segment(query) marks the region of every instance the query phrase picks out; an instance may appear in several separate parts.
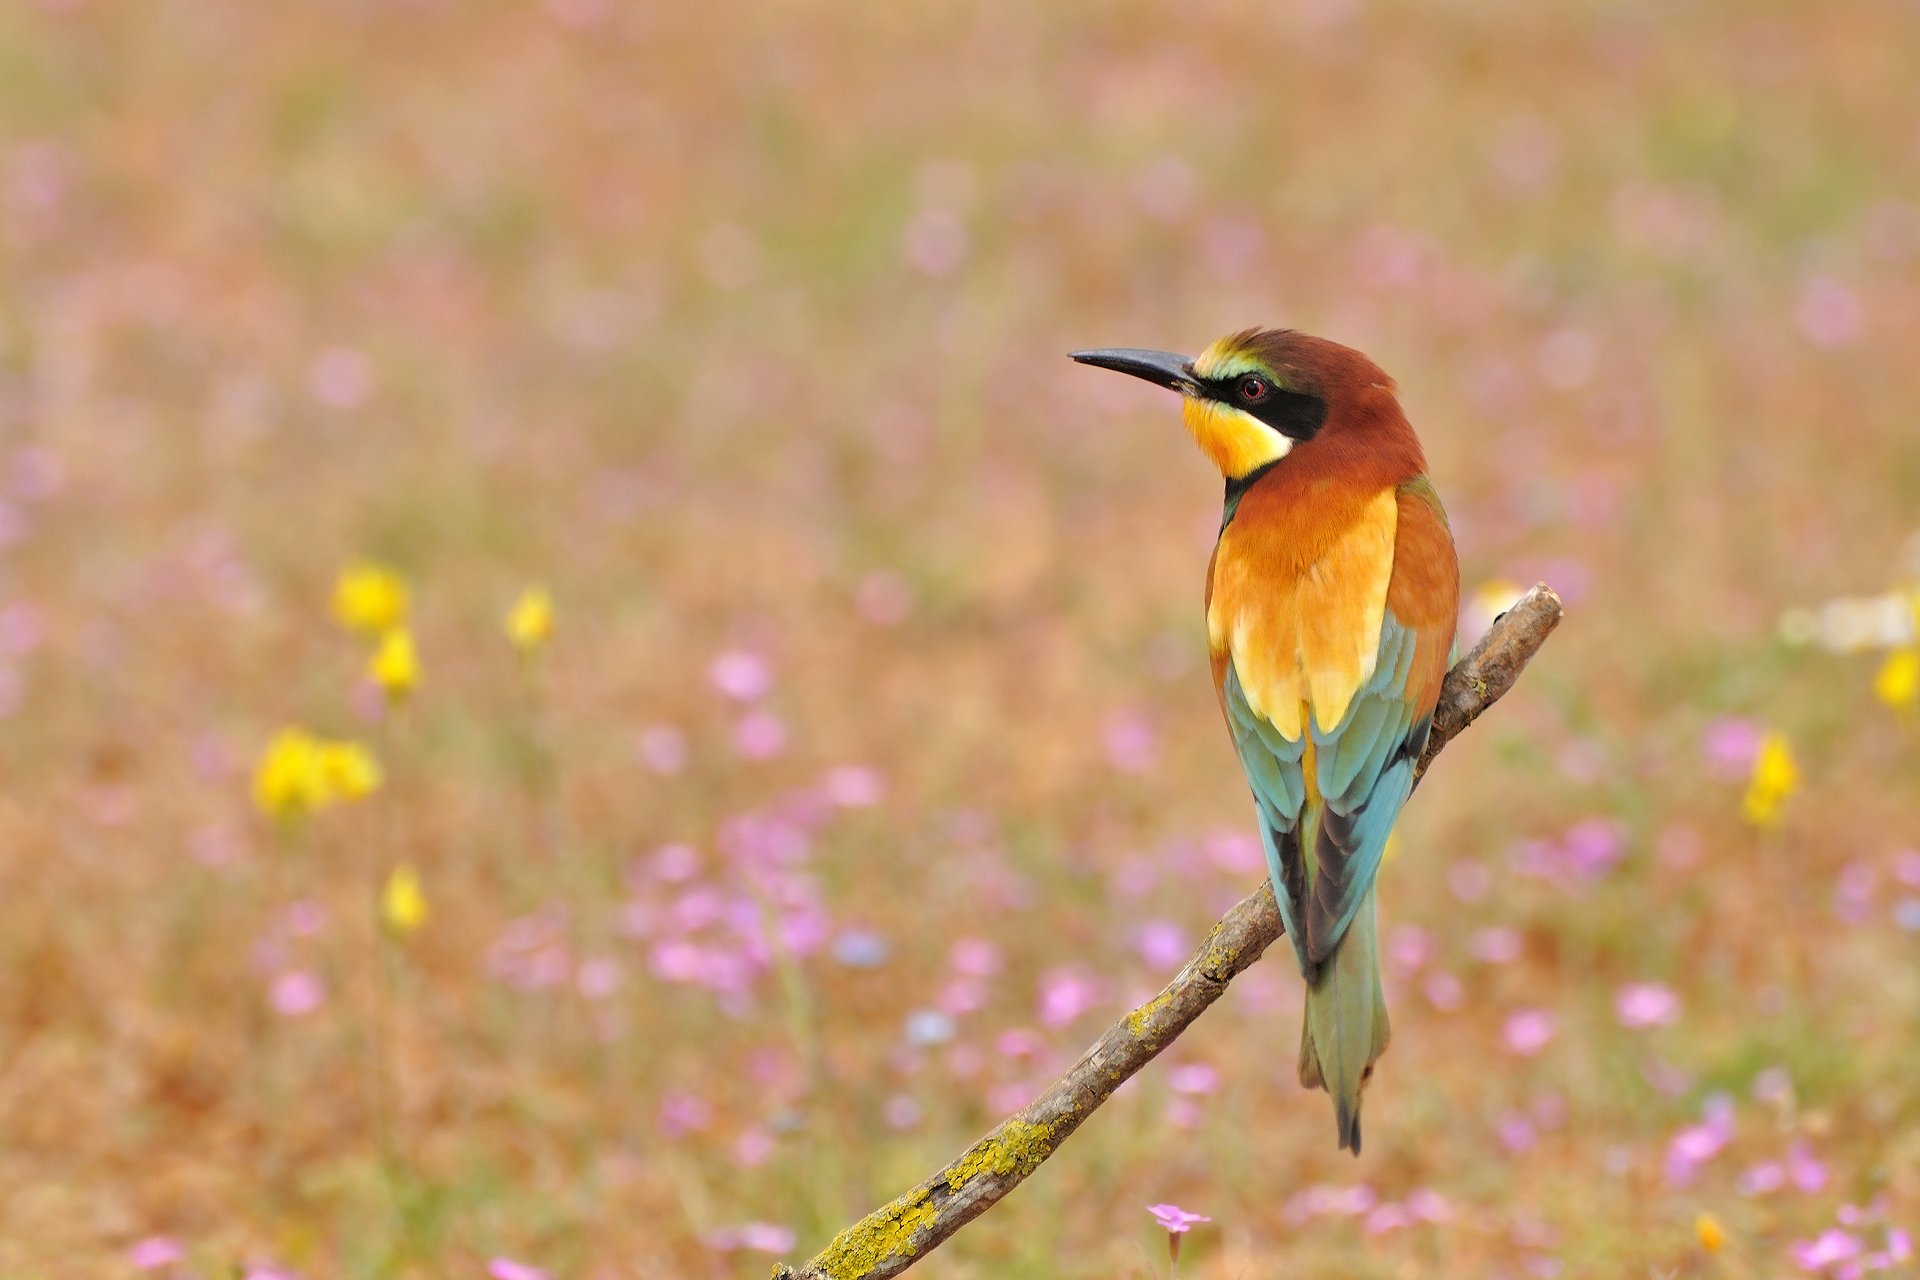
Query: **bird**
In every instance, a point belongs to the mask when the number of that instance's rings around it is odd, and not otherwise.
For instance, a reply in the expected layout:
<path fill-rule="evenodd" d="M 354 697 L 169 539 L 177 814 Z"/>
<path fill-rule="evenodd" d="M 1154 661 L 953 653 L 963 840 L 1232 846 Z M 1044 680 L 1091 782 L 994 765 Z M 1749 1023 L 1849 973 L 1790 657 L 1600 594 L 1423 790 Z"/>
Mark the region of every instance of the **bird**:
<path fill-rule="evenodd" d="M 1076 362 L 1132 375 L 1181 394 L 1184 426 L 1225 479 L 1224 507 L 1205 585 L 1206 626 L 1214 687 L 1253 800 L 1275 900 L 1306 990 L 1298 1069 L 1301 1085 L 1331 1093 L 1340 1149 L 1361 1153 L 1361 1096 L 1390 1037 L 1381 981 L 1374 887 L 1388 838 L 1411 789 L 1453 651 L 1459 596 L 1458 561 L 1446 515 L 1427 473 L 1424 453 L 1387 375 L 1359 350 L 1291 329 L 1254 328 L 1220 338 L 1195 357 L 1147 349 L 1117 348 L 1071 352 Z"/>

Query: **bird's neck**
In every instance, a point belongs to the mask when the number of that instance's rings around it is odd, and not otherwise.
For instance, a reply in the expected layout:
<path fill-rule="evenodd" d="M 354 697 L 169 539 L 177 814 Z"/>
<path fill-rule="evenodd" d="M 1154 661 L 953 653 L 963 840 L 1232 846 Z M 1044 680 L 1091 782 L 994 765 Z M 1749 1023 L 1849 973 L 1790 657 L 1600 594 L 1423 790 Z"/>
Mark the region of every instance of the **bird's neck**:
<path fill-rule="evenodd" d="M 1312 439 L 1296 443 L 1284 456 L 1268 460 L 1236 474 L 1226 473 L 1222 531 L 1233 522 L 1247 497 L 1257 491 L 1280 502 L 1334 511 L 1344 508 L 1352 498 L 1370 496 L 1423 475 L 1426 464 L 1420 444 L 1390 391 L 1380 387 L 1375 395 L 1363 395 L 1330 416 L 1324 428 Z"/>

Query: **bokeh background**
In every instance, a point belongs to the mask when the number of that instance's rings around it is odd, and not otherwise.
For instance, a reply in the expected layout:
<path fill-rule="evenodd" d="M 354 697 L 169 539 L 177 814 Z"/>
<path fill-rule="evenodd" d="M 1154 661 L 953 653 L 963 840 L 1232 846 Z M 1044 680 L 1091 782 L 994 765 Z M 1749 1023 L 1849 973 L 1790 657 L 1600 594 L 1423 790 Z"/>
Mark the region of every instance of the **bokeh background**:
<path fill-rule="evenodd" d="M 0 1265 L 5 1276 L 614 1277 L 763 1275 L 923 1175 L 1032 1093 L 1177 966 L 1217 913 L 1261 878 L 1248 805 L 1207 680 L 1199 599 L 1219 490 L 1163 393 L 1064 360 L 1089 344 L 1196 348 L 1229 329 L 1284 323 L 1362 346 L 1396 376 L 1460 540 L 1469 640 L 1519 584 L 1548 580 L 1570 617 L 1513 695 L 1446 755 L 1404 820 L 1381 894 L 1396 1039 L 1369 1096 L 1366 1157 L 1338 1156 L 1326 1100 L 1296 1085 L 1297 978 L 1271 957 L 1008 1201 L 921 1266 L 927 1276 L 1161 1276 L 1167 1241 L 1144 1207 L 1169 1200 L 1213 1219 L 1184 1238 L 1186 1276 L 1899 1275 L 1920 1210 L 1920 833 L 1911 606 L 1920 585 L 1920 10 L 1909 4 L 1301 0 L 1086 6 L 482 0 L 21 0 L 0 7 Z M 405 582 L 404 618 L 363 581 L 349 618 L 405 626 L 419 671 L 401 706 L 367 673 L 377 641 L 334 616 L 339 575 L 368 563 Z M 291 725 L 343 744 L 308 787 L 298 741 L 257 796 L 263 753 Z M 503 616 L 530 586 L 551 594 L 552 633 L 503 634 Z"/>

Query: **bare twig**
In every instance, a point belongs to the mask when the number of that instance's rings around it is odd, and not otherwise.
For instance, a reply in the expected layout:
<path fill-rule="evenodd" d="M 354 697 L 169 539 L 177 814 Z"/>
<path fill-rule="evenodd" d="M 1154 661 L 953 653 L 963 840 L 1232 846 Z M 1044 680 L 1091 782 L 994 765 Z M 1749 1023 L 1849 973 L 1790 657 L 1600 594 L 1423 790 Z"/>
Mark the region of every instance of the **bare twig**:
<path fill-rule="evenodd" d="M 1170 1044 L 1283 934 L 1270 886 L 1264 883 L 1221 918 L 1197 953 L 1164 990 L 1116 1023 L 1066 1072 L 1029 1105 L 1008 1118 L 941 1170 L 841 1233 L 801 1269 L 777 1268 L 774 1280 L 879 1280 L 899 1274 L 1001 1199 L 1043 1163 L 1123 1083 Z M 1485 637 L 1448 675 L 1415 781 L 1444 746 L 1506 692 L 1563 616 L 1560 598 L 1544 584 L 1535 586 L 1496 621 Z"/>

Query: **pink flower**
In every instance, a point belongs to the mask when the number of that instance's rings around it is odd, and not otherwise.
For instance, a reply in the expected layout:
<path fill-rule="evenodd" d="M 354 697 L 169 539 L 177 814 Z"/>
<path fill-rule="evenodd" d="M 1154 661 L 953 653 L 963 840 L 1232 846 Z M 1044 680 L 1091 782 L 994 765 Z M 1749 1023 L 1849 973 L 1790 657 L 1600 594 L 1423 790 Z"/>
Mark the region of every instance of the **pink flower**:
<path fill-rule="evenodd" d="M 641 729 L 635 744 L 635 755 L 639 762 L 652 772 L 662 775 L 675 775 L 684 768 L 688 753 L 685 737 L 679 729 L 671 725 L 657 724 Z"/>
<path fill-rule="evenodd" d="M 1204 846 L 1207 857 L 1222 871 L 1237 874 L 1259 871 L 1264 868 L 1264 855 L 1258 838 L 1238 831 L 1214 831 L 1205 838 Z"/>
<path fill-rule="evenodd" d="M 1447 871 L 1449 887 L 1459 901 L 1470 904 L 1482 901 L 1491 890 L 1493 879 L 1491 872 L 1484 863 L 1470 859 L 1457 860 Z"/>
<path fill-rule="evenodd" d="M 986 1004 L 987 990 L 984 984 L 977 979 L 959 978 L 946 983 L 942 988 L 937 1001 L 939 1009 L 950 1016 L 959 1017 L 977 1011 Z"/>
<path fill-rule="evenodd" d="M 1475 957 L 1489 964 L 1504 965 L 1518 960 L 1524 952 L 1524 940 L 1517 930 L 1505 927 L 1490 927 L 1477 930 L 1471 939 L 1470 947 Z"/>
<path fill-rule="evenodd" d="M 1002 1057 L 1011 1058 L 1037 1057 L 1044 1049 L 1044 1042 L 1033 1032 L 1020 1028 L 1012 1028 L 1002 1032 L 996 1040 L 996 1050 Z"/>
<path fill-rule="evenodd" d="M 1141 898 L 1151 891 L 1159 881 L 1161 869 L 1157 863 L 1145 857 L 1137 856 L 1121 858 L 1111 872 L 1113 886 L 1118 894 L 1129 900 Z"/>
<path fill-rule="evenodd" d="M 735 726 L 734 740 L 737 753 L 744 758 L 756 760 L 769 759 L 778 755 L 786 748 L 788 734 L 784 722 L 777 716 L 765 710 L 755 710 L 742 717 Z"/>
<path fill-rule="evenodd" d="M 684 843 L 674 843 L 662 847 L 654 853 L 651 862 L 652 873 L 661 880 L 673 883 L 683 882 L 694 877 L 700 869 L 701 855 L 694 846 Z"/>
<path fill-rule="evenodd" d="M 1199 1126 L 1202 1116 L 1200 1108 L 1190 1097 L 1177 1097 L 1170 1100 L 1166 1108 L 1165 1115 L 1166 1121 L 1173 1127 L 1184 1129 L 1193 1129 Z"/>
<path fill-rule="evenodd" d="M 579 965 L 576 975 L 576 985 L 582 995 L 591 1000 L 603 1000 L 615 993 L 621 983 L 621 970 L 618 961 L 605 957 L 596 957 L 585 960 Z"/>
<path fill-rule="evenodd" d="M 1864 321 L 1864 309 L 1856 293 L 1842 282 L 1827 276 L 1816 276 L 1803 287 L 1798 301 L 1797 318 L 1803 334 L 1817 346 L 1830 349 L 1848 345 L 1857 337 Z"/>
<path fill-rule="evenodd" d="M 1759 752 L 1763 732 L 1754 721 L 1741 717 L 1723 716 L 1710 723 L 1702 739 L 1702 751 L 1715 774 L 1728 779 L 1742 778 L 1747 774 Z"/>
<path fill-rule="evenodd" d="M 1180 926 L 1166 920 L 1151 920 L 1141 926 L 1135 936 L 1135 950 L 1149 967 L 1157 970 L 1170 968 L 1185 960 L 1191 950 L 1186 933 Z"/>
<path fill-rule="evenodd" d="M 1586 877 L 1597 877 L 1611 868 L 1625 853 L 1625 836 L 1617 824 L 1606 819 L 1590 818 L 1577 823 L 1567 831 L 1564 843 L 1564 854 L 1571 871 Z"/>
<path fill-rule="evenodd" d="M 1192 1213 L 1170 1203 L 1148 1206 L 1147 1211 L 1153 1216 L 1160 1226 L 1171 1234 L 1181 1234 L 1187 1232 L 1196 1224 L 1212 1222 L 1211 1217 Z"/>
<path fill-rule="evenodd" d="M 1116 769 L 1131 773 L 1145 773 L 1151 769 L 1156 759 L 1155 737 L 1151 725 L 1137 712 L 1128 711 L 1117 714 L 1108 721 L 1105 734 L 1105 745 L 1109 759 Z"/>
<path fill-rule="evenodd" d="M 1438 1010 L 1449 1011 L 1460 1008 L 1464 1001 L 1464 989 L 1458 978 L 1446 971 L 1437 971 L 1429 975 L 1424 985 L 1424 993 L 1429 1002 Z"/>
<path fill-rule="evenodd" d="M 163 1236 L 152 1236 L 135 1243 L 128 1251 L 128 1260 L 135 1268 L 146 1271 L 169 1267 L 183 1260 L 186 1254 L 181 1245 L 172 1238 Z"/>
<path fill-rule="evenodd" d="M 1668 1182 L 1674 1185 L 1684 1185 L 1692 1181 L 1700 1165 L 1716 1156 L 1724 1146 L 1730 1135 L 1726 1130 L 1710 1123 L 1688 1127 L 1678 1132 L 1669 1144 L 1666 1163 L 1666 1174 Z"/>
<path fill-rule="evenodd" d="M 741 1133 L 732 1145 L 735 1164 L 749 1168 L 761 1166 L 770 1158 L 775 1149 L 775 1139 L 766 1129 L 752 1128 Z"/>
<path fill-rule="evenodd" d="M 1826 1270 L 1836 1264 L 1850 1260 L 1858 1256 L 1862 1250 L 1861 1242 L 1853 1235 L 1835 1228 L 1827 1230 L 1812 1242 L 1794 1242 L 1791 1250 L 1794 1260 L 1803 1270 L 1811 1272 Z"/>
<path fill-rule="evenodd" d="M 1403 1205 L 1390 1203 L 1377 1206 L 1366 1217 L 1364 1228 L 1368 1235 L 1380 1235 L 1412 1224 L 1416 1220 Z"/>
<path fill-rule="evenodd" d="M 1394 928 L 1389 936 L 1387 947 L 1389 965 L 1402 976 L 1413 974 L 1429 962 L 1434 950 L 1431 936 L 1428 931 L 1416 925 L 1402 924 Z"/>
<path fill-rule="evenodd" d="M 1068 1026 L 1092 1007 L 1097 997 L 1097 986 L 1091 976 L 1078 968 L 1057 968 L 1047 972 L 1041 977 L 1037 1016 L 1042 1025 L 1057 1028 Z"/>
<path fill-rule="evenodd" d="M 659 1123 L 662 1131 L 672 1138 L 705 1129 L 711 1121 L 711 1108 L 706 1101 L 694 1095 L 683 1093 L 672 1093 L 662 1097 Z"/>
<path fill-rule="evenodd" d="M 490 1260 L 488 1264 L 488 1275 L 494 1280 L 550 1280 L 549 1273 L 542 1269 L 525 1264 L 500 1255 Z"/>
<path fill-rule="evenodd" d="M 1191 1063 L 1172 1068 L 1168 1074 L 1169 1087 L 1176 1093 L 1189 1094 L 1211 1094 L 1217 1089 L 1219 1082 L 1219 1073 L 1213 1066 L 1203 1063 Z"/>
<path fill-rule="evenodd" d="M 763 696 L 771 690 L 773 681 L 770 669 L 764 660 L 756 654 L 741 650 L 731 650 L 720 653 L 708 667 L 708 678 L 713 687 L 724 695 L 740 701 L 751 701 Z"/>
<path fill-rule="evenodd" d="M 1001 964 L 1000 948 L 993 942 L 978 938 L 962 938 L 955 941 L 949 951 L 949 963 L 956 973 L 966 976 L 982 978 L 991 976 L 998 972 Z"/>
<path fill-rule="evenodd" d="M 843 765 L 830 770 L 825 779 L 823 789 L 829 801 L 840 808 L 862 808 L 876 806 L 884 796 L 884 786 L 880 773 L 869 766 Z"/>
<path fill-rule="evenodd" d="M 1874 895 L 1876 875 L 1874 868 L 1867 863 L 1856 861 L 1843 866 L 1837 880 L 1834 907 L 1836 915 L 1847 923 L 1861 923 L 1867 918 Z"/>
<path fill-rule="evenodd" d="M 1508 1151 L 1517 1153 L 1527 1151 L 1536 1144 L 1537 1134 L 1532 1121 L 1521 1112 L 1509 1111 L 1501 1116 L 1497 1125 L 1497 1132 L 1502 1146 Z"/>
<path fill-rule="evenodd" d="M 290 935 L 296 937 L 313 937 L 321 933 L 326 926 L 326 911 L 322 904 L 309 900 L 300 900 L 289 904 L 286 913 L 286 925 Z"/>
<path fill-rule="evenodd" d="M 1314 1185 L 1292 1196 L 1285 1205 L 1284 1215 L 1291 1224 L 1298 1225 L 1318 1216 L 1359 1216 L 1368 1213 L 1378 1202 L 1378 1195 L 1370 1186 L 1360 1184 L 1347 1188 Z"/>
<path fill-rule="evenodd" d="M 1681 1013 L 1681 1004 L 1676 994 L 1664 985 L 1650 983 L 1637 983 L 1621 987 L 1616 994 L 1616 1012 L 1622 1026 L 1634 1029 L 1670 1025 L 1678 1021 Z"/>
<path fill-rule="evenodd" d="M 1552 1014 L 1539 1010 L 1522 1010 L 1511 1015 L 1506 1022 L 1503 1035 L 1508 1051 L 1520 1056 L 1532 1056 L 1544 1049 L 1557 1034 L 1557 1023 Z"/>
<path fill-rule="evenodd" d="M 706 1240 L 709 1246 L 720 1251 L 744 1250 L 780 1254 L 789 1251 L 795 1243 L 795 1233 L 791 1230 L 779 1225 L 760 1222 L 750 1222 L 737 1227 L 723 1229 L 710 1233 Z"/>
<path fill-rule="evenodd" d="M 1786 1171 L 1778 1161 L 1765 1161 L 1754 1165 L 1742 1173 L 1734 1184 L 1739 1193 L 1746 1196 L 1762 1195 L 1777 1190 L 1786 1183 Z"/>
<path fill-rule="evenodd" d="M 1786 1160 L 1786 1172 L 1796 1189 L 1805 1194 L 1816 1194 L 1824 1188 L 1828 1177 L 1826 1167 L 1813 1156 L 1805 1140 L 1797 1140 L 1790 1146 Z"/>
<path fill-rule="evenodd" d="M 276 978 L 271 987 L 271 1001 L 276 1011 L 287 1018 L 301 1016 L 316 1010 L 325 1000 L 325 987 L 314 973 L 302 970 L 283 974 Z"/>

